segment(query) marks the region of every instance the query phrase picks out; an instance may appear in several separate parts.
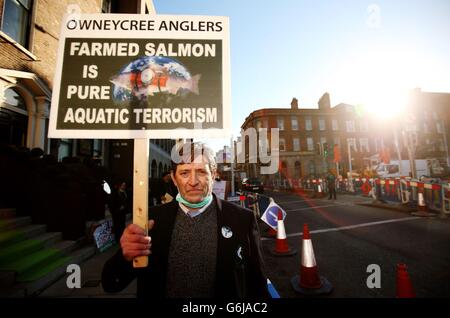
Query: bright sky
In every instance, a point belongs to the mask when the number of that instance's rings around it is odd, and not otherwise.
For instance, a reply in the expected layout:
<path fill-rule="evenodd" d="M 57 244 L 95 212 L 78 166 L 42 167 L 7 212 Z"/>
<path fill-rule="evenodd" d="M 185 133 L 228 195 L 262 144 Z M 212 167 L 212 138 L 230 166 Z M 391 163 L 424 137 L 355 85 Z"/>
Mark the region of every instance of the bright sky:
<path fill-rule="evenodd" d="M 340 103 L 361 104 L 384 113 L 383 109 L 395 110 L 393 100 L 398 105 L 408 90 L 419 87 L 424 91 L 450 92 L 450 0 L 399 0 L 373 1 L 339 0 L 279 0 L 275 1 L 245 0 L 153 0 L 157 14 L 173 14 L 229 16 L 231 29 L 232 119 L 233 136 L 237 136 L 245 119 L 252 111 L 262 108 L 288 108 L 293 97 L 299 98 L 300 107 L 315 108 L 319 99 L 324 92 L 330 92 L 332 107 Z M 217 150 L 230 140 L 206 140 Z"/>

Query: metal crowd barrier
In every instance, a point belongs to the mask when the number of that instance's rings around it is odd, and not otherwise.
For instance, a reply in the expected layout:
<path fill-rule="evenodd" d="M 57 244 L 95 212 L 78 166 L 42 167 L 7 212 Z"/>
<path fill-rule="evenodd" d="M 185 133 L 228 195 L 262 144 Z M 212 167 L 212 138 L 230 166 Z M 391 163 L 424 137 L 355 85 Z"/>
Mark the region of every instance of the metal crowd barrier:
<path fill-rule="evenodd" d="M 340 178 L 336 180 L 336 190 L 340 193 L 345 193 L 358 195 L 371 196 L 375 199 L 388 203 L 409 205 L 412 209 L 418 207 L 419 192 L 423 193 L 424 200 L 428 209 L 441 212 L 443 215 L 450 214 L 450 184 L 446 183 L 438 183 L 407 178 L 400 178 L 354 178 L 351 181 L 345 178 Z M 300 179 L 282 180 L 275 180 L 272 184 L 274 188 L 297 189 L 312 191 L 317 198 L 317 193 L 328 194 L 328 186 L 326 178 L 309 179 L 301 178 Z M 270 203 L 272 198 L 263 194 L 249 192 L 245 192 L 240 194 L 242 195 L 241 205 L 252 210 L 256 217 L 260 217 Z"/>
<path fill-rule="evenodd" d="M 445 183 L 425 182 L 419 180 L 407 178 L 397 178 L 395 179 L 376 179 L 375 186 L 376 199 L 383 201 L 404 204 L 414 208 L 418 207 L 419 193 L 422 193 L 424 198 L 425 203 L 428 209 L 446 214 L 450 213 L 449 189 L 450 185 Z"/>

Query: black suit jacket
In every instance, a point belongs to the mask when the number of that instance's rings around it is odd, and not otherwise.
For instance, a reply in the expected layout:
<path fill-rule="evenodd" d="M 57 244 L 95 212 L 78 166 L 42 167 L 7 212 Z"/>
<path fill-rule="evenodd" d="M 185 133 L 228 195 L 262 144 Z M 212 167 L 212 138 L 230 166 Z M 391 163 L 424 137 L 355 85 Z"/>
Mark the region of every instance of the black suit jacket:
<path fill-rule="evenodd" d="M 231 298 L 270 298 L 267 289 L 266 278 L 264 274 L 259 232 L 256 220 L 252 212 L 234 204 L 221 200 L 214 196 L 214 203 L 217 209 L 217 224 L 218 238 L 215 297 L 224 299 Z M 121 249 L 110 259 L 105 263 L 102 274 L 102 282 L 105 292 L 120 292 L 137 276 L 137 297 L 165 298 L 169 247 L 179 202 L 175 200 L 167 204 L 149 208 L 149 219 L 155 220 L 154 228 L 148 233 L 152 238 L 152 253 L 149 257 L 149 265 L 145 268 L 134 269 L 131 262 L 125 261 Z M 227 238 L 221 233 L 224 227 L 228 227 L 232 233 L 231 237 Z"/>

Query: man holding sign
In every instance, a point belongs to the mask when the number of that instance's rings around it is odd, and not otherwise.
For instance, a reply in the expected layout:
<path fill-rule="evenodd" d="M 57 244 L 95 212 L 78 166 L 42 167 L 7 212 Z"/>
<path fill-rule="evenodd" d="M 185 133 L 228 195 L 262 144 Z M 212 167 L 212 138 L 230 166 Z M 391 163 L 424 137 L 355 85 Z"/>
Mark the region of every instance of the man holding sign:
<path fill-rule="evenodd" d="M 201 143 L 187 143 L 172 156 L 172 169 L 171 176 L 179 191 L 176 200 L 161 206 L 149 208 L 149 236 L 145 236 L 143 229 L 133 224 L 128 226 L 120 239 L 121 249 L 105 264 L 102 275 L 102 284 L 106 292 L 118 292 L 124 289 L 133 279 L 137 277 L 137 297 L 150 296 L 176 298 L 209 297 L 231 298 L 242 297 L 269 297 L 266 285 L 257 222 L 251 211 L 217 198 L 212 192 L 216 166 L 213 150 Z M 149 255 L 149 267 L 139 269 L 133 268 L 132 261 L 136 257 Z"/>

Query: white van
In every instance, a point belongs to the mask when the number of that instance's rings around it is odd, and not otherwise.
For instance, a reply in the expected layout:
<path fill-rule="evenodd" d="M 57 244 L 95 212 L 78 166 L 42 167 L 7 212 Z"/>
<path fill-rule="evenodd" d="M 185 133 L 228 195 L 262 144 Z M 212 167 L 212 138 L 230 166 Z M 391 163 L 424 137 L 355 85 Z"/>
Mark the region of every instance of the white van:
<path fill-rule="evenodd" d="M 401 163 L 397 160 L 392 160 L 389 164 L 381 163 L 376 167 L 376 171 L 378 176 L 382 178 L 392 178 L 404 176 L 410 176 L 410 164 L 409 160 L 402 160 Z M 419 179 L 422 176 L 430 176 L 430 167 L 425 160 L 420 159 L 415 161 L 416 167 L 416 175 Z"/>

